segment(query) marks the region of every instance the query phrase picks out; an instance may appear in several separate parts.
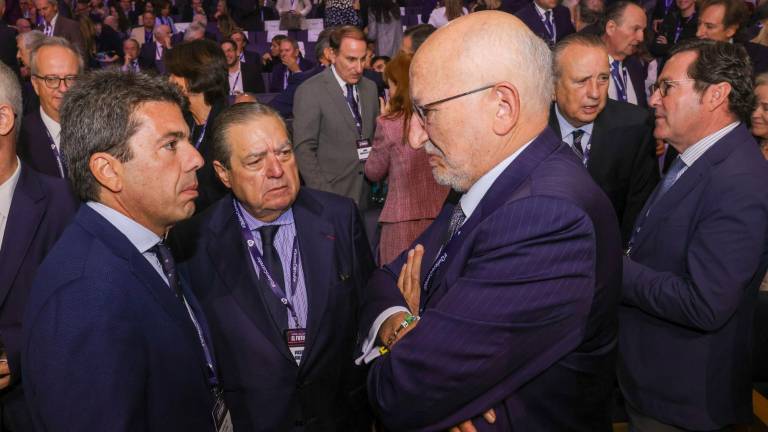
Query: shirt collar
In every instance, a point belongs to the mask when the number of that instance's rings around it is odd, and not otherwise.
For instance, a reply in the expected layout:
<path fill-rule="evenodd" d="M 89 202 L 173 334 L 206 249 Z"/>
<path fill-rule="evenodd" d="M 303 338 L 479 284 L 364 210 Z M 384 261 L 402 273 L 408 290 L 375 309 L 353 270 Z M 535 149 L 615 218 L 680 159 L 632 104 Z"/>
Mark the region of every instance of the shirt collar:
<path fill-rule="evenodd" d="M 559 108 L 555 102 L 555 109 L 556 115 L 560 129 L 561 135 L 563 139 L 568 136 L 575 130 L 579 129 L 584 131 L 585 137 L 591 136 L 594 124 L 594 122 L 579 127 L 575 127 L 568 122 L 563 116 L 559 110 Z"/>
<path fill-rule="evenodd" d="M 4 182 L 0 186 L 0 216 L 8 217 L 14 192 L 20 176 L 21 168 L 21 164 L 19 158 L 16 156 L 17 166 L 13 174 Z"/>
<path fill-rule="evenodd" d="M 612 67 L 614 61 L 616 61 L 616 59 L 614 59 L 609 53 L 608 57 L 609 61 L 609 65 Z M 619 67 L 623 68 L 623 61 L 620 61 L 619 59 Z"/>
<path fill-rule="evenodd" d="M 125 235 L 138 251 L 143 254 L 160 242 L 162 239 L 147 228 L 125 215 L 112 208 L 100 203 L 93 201 L 88 201 L 87 205 L 102 216 L 124 235 Z"/>
<path fill-rule="evenodd" d="M 61 125 L 45 113 L 41 105 L 39 109 L 42 120 L 45 126 L 48 130 L 51 136 L 58 145 L 59 138 L 61 129 Z"/>
<path fill-rule="evenodd" d="M 335 65 L 331 65 L 331 68 L 332 72 L 338 83 L 342 89 L 344 94 L 346 95 L 346 87 L 348 83 L 345 82 L 338 74 L 335 68 Z M 357 88 L 356 87 L 353 83 L 353 89 Z"/>
<path fill-rule="evenodd" d="M 275 220 L 271 222 L 264 222 L 256 218 L 247 211 L 238 201 L 241 212 L 246 224 L 251 231 L 257 230 L 263 226 L 270 225 L 289 225 L 294 223 L 294 219 L 292 211 L 292 208 L 290 208 L 282 214 Z"/>
<path fill-rule="evenodd" d="M 468 191 L 461 196 L 460 203 L 467 220 L 479 204 L 482 199 L 496 180 L 513 161 L 530 145 L 533 139 L 522 146 L 515 152 L 503 160 L 486 173 L 472 185 Z"/>
<path fill-rule="evenodd" d="M 53 29 L 54 28 L 58 18 L 59 14 L 57 13 L 52 19 L 50 23 L 50 25 Z"/>
<path fill-rule="evenodd" d="M 690 167 L 699 158 L 713 145 L 738 126 L 740 122 L 736 121 L 703 138 L 685 150 L 680 156 L 686 166 Z"/>
<path fill-rule="evenodd" d="M 547 11 L 551 11 L 553 9 L 545 9 L 540 6 L 534 1 L 533 3 L 535 8 L 536 8 L 540 16 L 543 17 L 545 16 L 545 12 Z"/>

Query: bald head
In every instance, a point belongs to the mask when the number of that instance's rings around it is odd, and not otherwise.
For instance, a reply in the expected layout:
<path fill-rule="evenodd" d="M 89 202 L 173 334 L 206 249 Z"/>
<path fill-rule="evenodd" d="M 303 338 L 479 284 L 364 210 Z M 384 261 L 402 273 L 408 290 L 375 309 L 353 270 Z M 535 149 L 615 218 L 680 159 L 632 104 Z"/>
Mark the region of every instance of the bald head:
<path fill-rule="evenodd" d="M 412 121 L 409 133 L 409 141 L 413 147 L 423 146 L 429 155 L 436 181 L 460 191 L 466 191 L 480 177 L 538 135 L 546 127 L 553 91 L 550 50 L 545 43 L 531 32 L 525 24 L 511 14 L 494 11 L 485 11 L 471 14 L 454 20 L 431 35 L 415 54 L 410 70 L 410 91 L 412 99 L 417 106 L 418 121 Z"/>
<path fill-rule="evenodd" d="M 505 81 L 515 86 L 526 103 L 522 108 L 524 117 L 539 115 L 547 111 L 552 99 L 551 56 L 549 48 L 529 30 L 524 23 L 511 14 L 493 11 L 485 11 L 468 15 L 455 20 L 429 37 L 415 55 L 411 69 L 411 78 L 415 86 L 421 80 L 433 87 L 441 86 L 445 96 L 466 91 L 485 85 Z"/>

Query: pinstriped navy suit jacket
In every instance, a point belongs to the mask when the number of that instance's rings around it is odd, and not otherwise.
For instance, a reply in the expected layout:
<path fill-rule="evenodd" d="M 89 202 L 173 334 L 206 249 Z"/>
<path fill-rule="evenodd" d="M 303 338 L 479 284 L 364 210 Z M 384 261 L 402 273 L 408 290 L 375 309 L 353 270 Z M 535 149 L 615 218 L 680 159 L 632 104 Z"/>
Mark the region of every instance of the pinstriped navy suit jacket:
<path fill-rule="evenodd" d="M 428 293 L 421 291 L 421 322 L 394 347 L 391 353 L 375 360 L 368 375 L 369 399 L 385 425 L 392 430 L 443 430 L 472 417 L 478 430 L 531 431 L 564 430 L 591 431 L 610 430 L 609 403 L 612 383 L 616 336 L 616 308 L 621 278 L 620 239 L 618 224 L 610 203 L 568 147 L 548 127 L 519 155 L 497 179 L 447 248 L 448 257 Z M 405 255 L 388 266 L 375 272 L 366 291 L 362 314 L 362 328 L 366 333 L 376 316 L 389 306 L 405 304 L 395 284 Z M 453 206 L 447 205 L 436 220 L 416 242 L 425 246 L 422 282 L 442 241 Z M 493 426 L 476 417 L 491 407 L 497 411 L 497 421 Z"/>

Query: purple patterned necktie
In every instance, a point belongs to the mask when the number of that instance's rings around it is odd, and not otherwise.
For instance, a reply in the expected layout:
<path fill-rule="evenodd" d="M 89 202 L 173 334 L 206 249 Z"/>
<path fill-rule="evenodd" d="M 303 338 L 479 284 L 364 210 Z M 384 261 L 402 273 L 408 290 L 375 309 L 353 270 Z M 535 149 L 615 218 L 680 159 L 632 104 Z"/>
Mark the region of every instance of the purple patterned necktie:
<path fill-rule="evenodd" d="M 551 10 L 546 10 L 544 16 L 545 14 L 545 18 L 544 23 L 550 40 L 554 43 L 555 37 L 555 33 L 554 26 L 551 20 Z"/>

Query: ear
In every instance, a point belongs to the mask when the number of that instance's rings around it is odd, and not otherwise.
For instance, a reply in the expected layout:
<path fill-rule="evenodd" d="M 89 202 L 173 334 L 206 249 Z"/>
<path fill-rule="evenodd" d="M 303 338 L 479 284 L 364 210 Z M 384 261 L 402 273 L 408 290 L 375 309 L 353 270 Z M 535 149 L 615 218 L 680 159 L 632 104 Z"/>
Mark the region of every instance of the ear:
<path fill-rule="evenodd" d="M 0 105 L 0 136 L 6 136 L 12 133 L 14 129 L 15 121 L 15 116 L 12 109 L 9 105 Z"/>
<path fill-rule="evenodd" d="M 730 84 L 726 82 L 710 85 L 704 95 L 703 100 L 710 112 L 716 110 L 724 104 L 727 110 L 728 106 L 729 96 L 732 90 L 732 88 Z"/>
<path fill-rule="evenodd" d="M 123 163 L 110 154 L 105 152 L 97 152 L 90 156 L 89 163 L 89 168 L 92 174 L 100 185 L 115 194 L 119 193 L 123 188 L 123 176 L 124 170 Z"/>
<path fill-rule="evenodd" d="M 215 160 L 213 162 L 213 166 L 216 173 L 221 182 L 229 189 L 232 188 L 230 180 L 229 170 L 225 167 L 219 161 Z"/>
<path fill-rule="evenodd" d="M 494 133 L 500 136 L 506 135 L 517 125 L 520 115 L 520 96 L 516 87 L 508 82 L 501 82 L 494 87 L 493 92 L 493 97 L 495 98 L 496 108 L 493 123 L 493 129 Z"/>
<path fill-rule="evenodd" d="M 329 55 L 328 58 L 331 63 L 335 65 L 337 56 L 337 54 L 335 50 L 331 48 L 328 48 L 329 51 L 326 53 Z"/>
<path fill-rule="evenodd" d="M 725 34 L 729 39 L 734 37 L 738 29 L 738 25 L 734 25 L 725 29 Z"/>
<path fill-rule="evenodd" d="M 616 27 L 617 27 L 616 23 L 612 20 L 608 20 L 605 26 L 605 30 L 606 34 L 611 35 L 614 33 Z"/>

